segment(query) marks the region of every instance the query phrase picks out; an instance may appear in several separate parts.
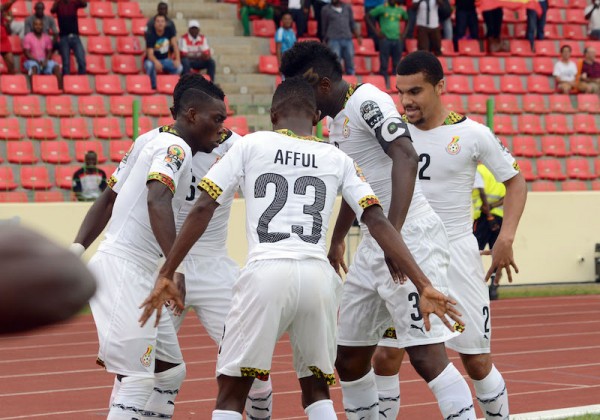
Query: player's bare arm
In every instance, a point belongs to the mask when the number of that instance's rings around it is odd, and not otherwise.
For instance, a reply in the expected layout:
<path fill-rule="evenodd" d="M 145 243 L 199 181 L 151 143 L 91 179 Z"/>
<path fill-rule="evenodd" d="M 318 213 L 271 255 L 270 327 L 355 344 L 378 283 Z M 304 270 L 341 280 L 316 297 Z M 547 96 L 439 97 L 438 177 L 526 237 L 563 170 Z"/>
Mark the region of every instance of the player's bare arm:
<path fill-rule="evenodd" d="M 176 236 L 176 230 L 174 216 L 171 203 L 172 203 L 173 193 L 166 185 L 161 182 L 152 180 L 147 183 L 148 193 L 147 201 L 150 224 L 154 235 L 164 255 L 167 256 L 169 253 Z"/>
<path fill-rule="evenodd" d="M 429 314 L 436 314 L 450 330 L 454 330 L 444 315 L 448 316 L 461 325 L 465 325 L 460 318 L 460 314 L 453 306 L 456 302 L 435 289 L 415 261 L 403 240 L 401 234 L 395 230 L 379 206 L 371 206 L 364 211 L 362 220 L 367 226 L 371 234 L 385 253 L 389 261 L 388 265 L 392 272 L 392 276 L 396 282 L 402 274 L 406 274 L 415 285 L 420 295 L 420 310 L 423 315 L 426 329 L 430 330 Z"/>
<path fill-rule="evenodd" d="M 385 153 L 393 160 L 391 173 L 392 183 L 392 195 L 388 218 L 397 230 L 401 229 L 406 217 L 412 199 L 418 167 L 418 156 L 409 137 L 403 136 L 391 142 Z"/>
<path fill-rule="evenodd" d="M 108 223 L 112 215 L 112 211 L 117 195 L 118 194 L 109 187 L 104 190 L 100 196 L 92 205 L 88 211 L 81 225 L 74 241 L 77 244 L 81 244 L 86 250 L 93 242 L 102 232 Z"/>
<path fill-rule="evenodd" d="M 219 204 L 211 197 L 206 192 L 202 192 L 199 198 L 192 208 L 173 244 L 167 256 L 165 263 L 159 272 L 158 278 L 153 291 L 142 304 L 143 312 L 139 320 L 143 327 L 154 311 L 156 311 L 156 325 L 158 325 L 163 304 L 169 300 L 173 301 L 176 307 L 183 310 L 184 306 L 180 293 L 173 279 L 175 271 L 196 241 L 201 237 L 209 223 L 215 210 Z"/>
<path fill-rule="evenodd" d="M 328 254 L 328 258 L 332 266 L 340 276 L 340 267 L 345 273 L 349 272 L 344 260 L 345 246 L 345 239 L 356 217 L 354 212 L 344 199 L 342 199 L 341 205 L 334 229 Z"/>
<path fill-rule="evenodd" d="M 527 195 L 527 190 L 526 183 L 522 175 L 519 173 L 512 178 L 504 182 L 506 189 L 506 194 L 504 198 L 504 216 L 501 230 L 492 250 L 492 262 L 485 279 L 487 281 L 496 270 L 506 270 L 509 282 L 512 282 L 512 275 L 511 266 L 517 274 L 519 271 L 514 259 L 512 247 L 514 240 L 517 227 L 525 206 Z"/>

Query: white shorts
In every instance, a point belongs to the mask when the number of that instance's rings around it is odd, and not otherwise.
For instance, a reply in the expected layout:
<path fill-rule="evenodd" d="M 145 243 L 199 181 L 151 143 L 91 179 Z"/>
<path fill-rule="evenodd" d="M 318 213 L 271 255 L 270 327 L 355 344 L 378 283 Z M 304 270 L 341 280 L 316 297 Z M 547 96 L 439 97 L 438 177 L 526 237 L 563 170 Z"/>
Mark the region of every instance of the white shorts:
<path fill-rule="evenodd" d="M 104 365 L 108 372 L 127 376 L 146 377 L 154 377 L 155 359 L 176 364 L 182 363 L 183 359 L 177 339 L 175 329 L 166 309 L 163 309 L 162 316 L 158 328 L 154 328 L 154 316 L 141 328 L 138 321 L 142 311 L 139 306 L 152 291 L 155 281 L 153 272 L 128 259 L 104 252 L 98 251 L 91 259 L 89 267 L 96 278 L 98 286 L 96 293 L 89 302 L 97 329 L 99 342 L 98 363 Z"/>
<path fill-rule="evenodd" d="M 218 345 L 222 337 L 225 320 L 231 306 L 232 288 L 239 275 L 239 266 L 226 255 L 208 256 L 201 256 L 188 254 L 184 261 L 185 263 L 186 295 L 185 302 L 186 308 L 182 316 L 175 316 L 170 312 L 177 331 L 178 331 L 188 311 L 192 309 L 213 340 Z"/>
<path fill-rule="evenodd" d="M 450 242 L 451 257 L 448 272 L 448 279 L 451 290 L 451 296 L 459 303 L 455 306 L 462 314 L 461 318 L 465 323 L 465 328 L 462 334 L 446 343 L 447 347 L 464 354 L 479 354 L 490 353 L 491 337 L 491 323 L 490 304 L 488 287 L 484 281 L 485 275 L 476 237 L 470 234 Z"/>
<path fill-rule="evenodd" d="M 222 374 L 233 377 L 250 376 L 265 380 L 270 373 L 273 351 L 278 340 L 284 332 L 288 332 L 293 352 L 294 367 L 299 378 L 312 375 L 325 377 L 330 384 L 335 383 L 334 364 L 336 353 L 336 323 L 341 281 L 328 262 L 317 259 L 294 260 L 290 259 L 255 260 L 242 269 L 240 277 L 234 286 L 232 306 L 227 318 L 217 361 L 217 375 Z"/>
<path fill-rule="evenodd" d="M 385 262 L 383 251 L 371 237 L 364 237 L 357 250 L 343 289 L 338 328 L 338 344 L 346 346 L 370 346 L 378 344 L 389 327 L 395 327 L 397 340 L 381 344 L 396 347 L 408 347 L 445 342 L 459 333 L 449 331 L 437 316 L 430 315 L 431 328 L 429 332 L 425 330 L 423 319 L 418 309 L 419 295 L 415 286 L 409 281 L 402 285 L 394 283 Z M 416 261 L 437 290 L 445 294 L 449 294 L 446 276 L 449 259 L 447 234 L 439 216 L 431 210 L 412 221 L 405 223 L 402 232 L 404 240 Z"/>

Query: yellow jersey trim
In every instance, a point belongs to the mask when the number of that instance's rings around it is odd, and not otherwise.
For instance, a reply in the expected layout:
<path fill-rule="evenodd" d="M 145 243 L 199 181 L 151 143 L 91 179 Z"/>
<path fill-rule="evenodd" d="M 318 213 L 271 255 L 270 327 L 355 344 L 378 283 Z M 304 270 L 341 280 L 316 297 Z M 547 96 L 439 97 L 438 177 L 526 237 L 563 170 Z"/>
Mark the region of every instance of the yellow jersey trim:
<path fill-rule="evenodd" d="M 381 206 L 380 202 L 377 196 L 373 195 L 367 195 L 359 200 L 359 205 L 364 209 L 374 205 L 378 205 Z"/>
<path fill-rule="evenodd" d="M 199 184 L 199 188 L 205 191 L 215 200 L 217 200 L 219 196 L 223 193 L 223 190 L 216 184 L 211 180 L 207 178 L 202 178 Z"/>
<path fill-rule="evenodd" d="M 161 173 L 155 172 L 153 172 L 148 175 L 147 181 L 151 181 L 155 180 L 160 182 L 169 188 L 169 189 L 174 195 L 175 191 L 175 185 L 173 180 L 169 177 Z"/>

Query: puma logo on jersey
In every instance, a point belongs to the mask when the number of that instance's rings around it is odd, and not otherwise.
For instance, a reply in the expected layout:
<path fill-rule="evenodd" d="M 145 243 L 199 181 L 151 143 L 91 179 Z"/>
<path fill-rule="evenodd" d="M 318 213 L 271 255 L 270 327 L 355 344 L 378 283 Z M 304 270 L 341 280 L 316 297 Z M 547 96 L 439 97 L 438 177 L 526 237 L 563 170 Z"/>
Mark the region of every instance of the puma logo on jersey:
<path fill-rule="evenodd" d="M 414 324 L 411 324 L 410 327 L 411 329 L 415 329 L 420 330 L 424 335 L 424 332 L 423 327 L 420 327 Z"/>
<path fill-rule="evenodd" d="M 274 163 L 286 165 L 300 166 L 314 168 L 319 168 L 316 164 L 316 158 L 315 154 L 310 154 L 298 152 L 287 151 L 283 151 L 280 149 L 278 149 L 275 156 Z"/>
<path fill-rule="evenodd" d="M 460 144 L 458 143 L 461 137 L 457 136 L 453 136 L 452 141 L 447 145 L 446 149 L 449 154 L 454 155 L 458 154 L 460 152 L 461 148 Z"/>

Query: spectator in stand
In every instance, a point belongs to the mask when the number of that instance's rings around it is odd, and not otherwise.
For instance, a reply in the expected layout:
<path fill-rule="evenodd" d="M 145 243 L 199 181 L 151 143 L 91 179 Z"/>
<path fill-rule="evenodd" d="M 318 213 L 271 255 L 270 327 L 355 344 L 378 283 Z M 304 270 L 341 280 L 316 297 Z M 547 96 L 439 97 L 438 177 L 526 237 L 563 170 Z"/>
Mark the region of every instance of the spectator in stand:
<path fill-rule="evenodd" d="M 587 6 L 584 11 L 585 17 L 589 22 L 588 27 L 588 33 L 591 38 L 596 40 L 600 39 L 600 0 L 592 0 L 591 4 Z"/>
<path fill-rule="evenodd" d="M 29 75 L 41 74 L 48 75 L 54 74 L 57 78 L 59 88 L 62 89 L 63 85 L 62 75 L 60 69 L 57 63 L 51 59 L 53 50 L 52 40 L 49 35 L 43 32 L 43 19 L 36 17 L 33 22 L 33 32 L 29 32 L 25 37 L 23 41 L 23 51 L 26 59 L 24 66 Z"/>
<path fill-rule="evenodd" d="M 166 23 L 166 27 L 171 29 L 168 31 L 172 31 L 175 36 L 177 33 L 176 28 L 174 23 L 168 16 L 168 4 L 164 2 L 160 2 L 157 6 L 157 14 L 148 20 L 147 24 L 146 33 L 153 32 L 155 31 L 155 27 L 154 23 L 156 16 L 164 16 Z"/>
<path fill-rule="evenodd" d="M 453 40 L 453 29 L 451 15 L 452 17 L 453 10 L 452 6 L 448 0 L 442 0 L 438 2 L 438 17 L 440 22 L 442 34 L 443 39 Z"/>
<path fill-rule="evenodd" d="M 241 7 L 240 10 L 240 17 L 243 28 L 243 36 L 250 36 L 250 16 L 258 16 L 265 19 L 274 19 L 274 10 L 272 6 L 268 4 L 266 0 L 240 0 Z"/>
<path fill-rule="evenodd" d="M 359 27 L 354 20 L 352 8 L 349 4 L 340 2 L 342 0 L 332 0 L 331 4 L 324 7 L 321 12 L 321 19 L 323 34 L 323 40 L 332 51 L 343 61 L 346 75 L 354 75 L 354 59 L 353 34 L 357 37 L 359 45 L 363 44 Z"/>
<path fill-rule="evenodd" d="M 307 23 L 309 14 L 310 4 L 310 0 L 289 0 L 287 12 L 290 13 L 296 26 L 296 33 L 298 39 L 304 36 L 307 30 Z"/>
<path fill-rule="evenodd" d="M 313 6 L 314 18 L 317 23 L 317 36 L 322 42 L 324 39 L 324 32 L 322 27 L 322 23 L 321 14 L 323 8 L 331 3 L 331 0 L 311 0 L 312 8 Z"/>
<path fill-rule="evenodd" d="M 400 21 L 408 21 L 408 15 L 402 6 L 399 5 L 397 0 L 388 0 L 388 2 L 373 8 L 365 17 L 368 27 L 374 31 L 379 41 L 380 66 L 379 73 L 385 77 L 387 87 L 389 88 L 389 74 L 388 72 L 390 56 L 392 60 L 392 74 L 395 74 L 395 70 L 404 50 L 404 40 L 406 37 L 406 25 L 404 33 L 400 34 Z M 374 25 L 373 18 L 379 22 L 379 28 Z"/>
<path fill-rule="evenodd" d="M 71 73 L 70 64 L 70 51 L 73 50 L 78 68 L 78 74 L 82 75 L 86 73 L 86 69 L 85 52 L 79 36 L 77 9 L 81 8 L 85 8 L 87 4 L 86 0 L 55 0 L 51 9 L 51 14 L 56 14 L 59 28 L 59 50 L 62 60 L 62 71 L 63 75 L 67 75 Z"/>
<path fill-rule="evenodd" d="M 600 93 L 600 62 L 596 61 L 596 51 L 594 47 L 587 47 L 584 51 L 584 56 L 581 67 L 581 73 L 577 87 L 578 91 L 584 93 Z"/>
<path fill-rule="evenodd" d="M 454 31 L 454 47 L 457 52 L 458 50 L 458 41 L 465 37 L 468 29 L 469 37 L 471 39 L 479 39 L 479 31 L 477 11 L 475 4 L 475 0 L 456 0 L 455 6 L 456 20 Z"/>
<path fill-rule="evenodd" d="M 548 8 L 548 0 L 537 0 L 542 10 L 542 14 L 540 16 L 534 9 L 527 9 L 527 27 L 526 34 L 531 46 L 532 51 L 534 51 L 534 43 L 535 39 L 540 40 L 544 40 L 544 30 L 546 22 L 546 16 Z"/>
<path fill-rule="evenodd" d="M 437 56 L 441 56 L 441 34 L 438 7 L 442 0 L 417 0 L 419 1 L 414 1 L 412 7 L 416 10 L 417 48 L 420 50 L 430 51 Z"/>
<path fill-rule="evenodd" d="M 4 60 L 8 74 L 14 74 L 14 57 L 12 53 L 12 46 L 9 39 L 10 29 L 10 20 L 8 17 L 10 9 L 17 0 L 10 0 L 7 2 L 0 5 L 0 53 Z"/>
<path fill-rule="evenodd" d="M 150 76 L 152 88 L 156 90 L 156 77 L 157 73 L 162 72 L 169 74 L 181 74 L 183 68 L 181 64 L 177 38 L 173 29 L 167 26 L 166 16 L 162 15 L 156 15 L 154 21 L 154 31 L 147 32 L 145 37 L 147 54 L 144 63 L 145 72 Z M 171 50 L 173 54 L 173 59 L 168 57 Z"/>
<path fill-rule="evenodd" d="M 26 18 L 24 22 L 24 31 L 25 35 L 33 31 L 33 23 L 35 19 L 41 19 L 43 24 L 42 32 L 52 37 L 53 45 L 53 50 L 58 50 L 59 46 L 59 40 L 58 36 L 59 32 L 55 21 L 51 15 L 45 15 L 45 5 L 42 1 L 38 1 L 34 7 L 34 14 Z"/>
<path fill-rule="evenodd" d="M 212 50 L 209 46 L 206 36 L 200 33 L 200 26 L 198 20 L 190 20 L 188 26 L 188 32 L 182 36 L 179 43 L 180 47 L 181 62 L 183 69 L 182 74 L 190 73 L 191 69 L 197 70 L 206 69 L 211 81 L 214 83 L 215 79 L 215 73 L 216 65 L 215 61 L 212 57 Z"/>
<path fill-rule="evenodd" d="M 277 30 L 275 36 L 276 49 L 276 53 L 279 65 L 281 65 L 281 58 L 283 53 L 289 49 L 295 44 L 296 40 L 296 35 L 293 29 L 293 19 L 291 13 L 285 11 L 282 17 L 281 22 L 281 26 Z"/>
<path fill-rule="evenodd" d="M 497 8 L 486 10 L 482 12 L 486 28 L 486 37 L 488 41 L 488 47 L 490 52 L 496 52 L 502 50 L 501 37 L 501 29 L 503 21 L 503 7 L 497 7 Z"/>
<path fill-rule="evenodd" d="M 88 151 L 85 156 L 85 162 L 84 166 L 76 171 L 72 178 L 72 189 L 76 196 L 78 201 L 95 201 L 105 189 L 107 185 L 107 180 L 106 173 L 97 167 L 97 154 L 93 151 Z"/>
<path fill-rule="evenodd" d="M 407 35 L 407 39 L 413 39 L 415 30 L 417 10 L 413 5 L 416 2 L 413 0 L 405 0 L 399 4 L 404 4 L 406 8 L 408 15 L 408 19 L 406 31 Z M 418 2 L 418 0 L 415 1 Z"/>
<path fill-rule="evenodd" d="M 369 24 L 367 20 L 370 12 L 374 9 L 385 4 L 385 0 L 365 0 L 364 3 L 365 20 L 367 24 L 367 36 L 373 40 L 376 50 L 380 51 L 379 47 L 379 43 L 380 37 L 374 25 Z M 396 3 L 400 3 L 397 0 Z"/>
<path fill-rule="evenodd" d="M 554 64 L 553 75 L 555 78 L 557 92 L 567 94 L 576 87 L 576 79 L 578 72 L 577 64 L 569 58 L 571 58 L 571 48 L 569 45 L 565 45 L 560 48 L 561 56 L 559 61 Z"/>

